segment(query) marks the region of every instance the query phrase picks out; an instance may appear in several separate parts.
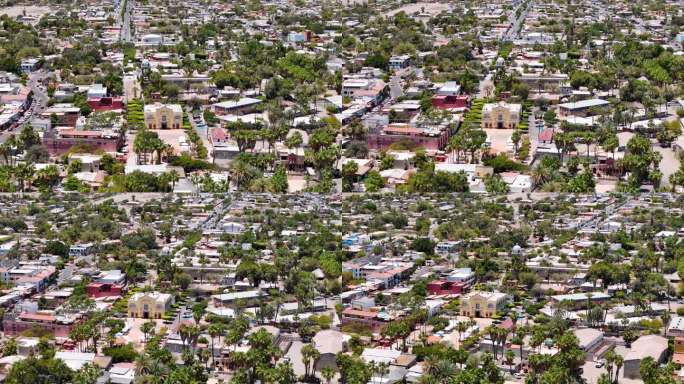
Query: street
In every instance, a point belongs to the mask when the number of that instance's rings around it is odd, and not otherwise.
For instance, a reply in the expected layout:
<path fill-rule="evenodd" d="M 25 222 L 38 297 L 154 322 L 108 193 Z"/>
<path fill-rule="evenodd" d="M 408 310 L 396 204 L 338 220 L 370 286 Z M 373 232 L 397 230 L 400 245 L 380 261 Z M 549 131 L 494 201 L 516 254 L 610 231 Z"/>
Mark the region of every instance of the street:
<path fill-rule="evenodd" d="M 525 9 L 521 12 L 519 17 L 515 19 L 511 25 L 502 38 L 502 41 L 511 41 L 515 40 L 518 36 L 521 26 L 527 15 L 529 7 L 530 2 L 524 2 L 515 9 L 510 13 L 514 16 L 519 8 L 525 5 Z"/>
<path fill-rule="evenodd" d="M 22 126 L 32 120 L 34 116 L 38 115 L 46 109 L 49 98 L 45 91 L 41 89 L 42 85 L 41 83 L 48 77 L 48 73 L 42 69 L 29 75 L 27 86 L 31 89 L 32 93 L 31 103 L 22 116 L 13 126 L 14 127 L 0 133 L 0 143 L 5 142 L 11 135 L 15 135 L 19 133 Z"/>

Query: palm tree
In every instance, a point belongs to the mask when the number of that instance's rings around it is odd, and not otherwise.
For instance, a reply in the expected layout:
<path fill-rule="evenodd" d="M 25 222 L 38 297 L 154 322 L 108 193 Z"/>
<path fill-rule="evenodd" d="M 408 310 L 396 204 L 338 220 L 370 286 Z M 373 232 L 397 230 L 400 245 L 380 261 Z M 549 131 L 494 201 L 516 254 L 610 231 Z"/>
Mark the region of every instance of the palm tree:
<path fill-rule="evenodd" d="M 151 321 L 147 322 L 146 322 L 141 325 L 141 331 L 143 334 L 145 343 L 147 343 L 147 337 L 150 332 L 154 330 L 155 326 L 155 323 Z"/>
<path fill-rule="evenodd" d="M 214 358 L 214 340 L 216 337 L 220 337 L 220 336 L 223 332 L 223 327 L 221 324 L 217 323 L 212 323 L 208 328 L 207 330 L 211 338 L 211 351 L 212 363 L 215 368 L 216 362 Z"/>
<path fill-rule="evenodd" d="M 509 349 L 505 352 L 504 357 L 506 361 L 512 374 L 513 371 L 512 366 L 513 366 L 514 358 L 515 356 L 513 351 Z"/>
<path fill-rule="evenodd" d="M 211 356 L 210 357 L 210 352 L 206 349 L 200 349 L 198 352 L 199 360 L 205 365 L 205 369 L 208 369 L 208 362 Z"/>
<path fill-rule="evenodd" d="M 17 178 L 18 186 L 22 193 L 25 189 L 26 183 L 31 184 L 31 180 L 35 173 L 35 169 L 32 163 L 21 163 L 16 167 L 15 172 L 15 177 Z"/>
<path fill-rule="evenodd" d="M 466 332 L 468 330 L 469 326 L 466 322 L 462 321 L 460 321 L 457 323 L 457 327 L 459 346 L 460 347 L 461 342 L 461 338 L 462 334 Z"/>
<path fill-rule="evenodd" d="M 333 367 L 327 366 L 322 369 L 321 374 L 326 381 L 327 384 L 330 384 L 336 373 L 336 372 Z"/>
<path fill-rule="evenodd" d="M 426 372 L 430 377 L 433 381 L 429 382 L 440 383 L 449 383 L 453 382 L 456 377 L 458 373 L 454 365 L 450 361 L 442 359 L 436 360 L 432 359 L 428 359 L 425 363 L 425 368 Z"/>
<path fill-rule="evenodd" d="M 172 192 L 175 188 L 175 184 L 179 181 L 180 176 L 177 170 L 173 169 L 169 172 L 169 181 L 170 181 L 172 185 L 171 190 L 172 188 Z"/>
<path fill-rule="evenodd" d="M 302 360 L 305 366 L 305 377 L 309 377 L 309 376 L 314 374 L 314 367 L 316 362 L 320 356 L 320 352 L 311 344 L 307 344 L 302 347 L 301 352 L 302 356 Z"/>
<path fill-rule="evenodd" d="M 464 148 L 463 137 L 460 135 L 456 135 L 450 139 L 448 143 L 446 148 L 452 155 L 452 162 L 454 162 L 454 152 L 455 154 L 455 162 L 459 164 L 460 158 L 460 153 Z"/>
<path fill-rule="evenodd" d="M 250 171 L 250 167 L 246 162 L 242 161 L 233 161 L 230 165 L 229 170 L 230 178 L 235 184 L 238 189 L 244 186 L 249 177 Z"/>
<path fill-rule="evenodd" d="M 536 348 L 541 346 L 541 345 L 544 341 L 545 338 L 543 332 L 540 331 L 542 330 L 536 329 L 533 332 L 529 343 L 532 348 Z"/>
<path fill-rule="evenodd" d="M 552 179 L 552 174 L 551 176 L 552 171 L 548 167 L 544 167 L 541 163 L 532 169 L 532 178 L 536 189 Z"/>
<path fill-rule="evenodd" d="M 3 159 L 4 164 L 9 164 L 9 160 L 11 153 L 11 149 L 7 142 L 3 142 L 5 143 L 0 144 L 0 155 Z"/>
<path fill-rule="evenodd" d="M 151 145 L 153 151 L 156 155 L 155 157 L 155 161 L 156 165 L 161 163 L 162 153 L 164 153 L 169 145 L 164 143 L 162 140 L 154 140 Z"/>
<path fill-rule="evenodd" d="M 386 362 L 381 362 L 376 365 L 376 372 L 378 373 L 381 384 L 383 381 L 383 377 L 388 374 L 389 374 L 389 364 Z"/>
<path fill-rule="evenodd" d="M 497 354 L 498 340 L 500 336 L 500 328 L 499 328 L 495 326 L 490 326 L 487 330 L 487 332 L 492 343 L 492 350 L 494 359 L 498 358 L 497 357 Z"/>
<path fill-rule="evenodd" d="M 516 338 L 519 339 L 520 357 L 521 361 L 524 361 L 523 350 L 524 343 L 524 339 L 527 334 L 527 327 L 522 326 L 522 327 L 517 328 L 516 333 Z"/>

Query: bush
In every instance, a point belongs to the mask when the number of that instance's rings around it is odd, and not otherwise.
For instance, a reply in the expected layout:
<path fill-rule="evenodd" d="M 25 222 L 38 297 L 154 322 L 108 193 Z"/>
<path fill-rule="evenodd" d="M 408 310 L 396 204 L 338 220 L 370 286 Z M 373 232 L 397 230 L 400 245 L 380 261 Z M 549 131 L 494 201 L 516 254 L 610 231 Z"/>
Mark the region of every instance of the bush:
<path fill-rule="evenodd" d="M 483 159 L 484 165 L 489 166 L 493 168 L 494 173 L 497 173 L 513 171 L 520 172 L 524 170 L 525 166 L 508 157 L 504 152 L 494 157 L 490 157 Z"/>
<path fill-rule="evenodd" d="M 171 165 L 183 167 L 184 171 L 187 173 L 193 172 L 199 170 L 207 170 L 215 168 L 211 163 L 200 159 L 193 159 L 190 155 L 186 154 L 181 154 L 183 155 L 171 157 L 170 161 Z"/>
<path fill-rule="evenodd" d="M 104 355 L 112 357 L 112 363 L 127 362 L 134 362 L 138 355 L 131 344 L 129 344 L 118 346 L 109 347 L 104 349 Z"/>

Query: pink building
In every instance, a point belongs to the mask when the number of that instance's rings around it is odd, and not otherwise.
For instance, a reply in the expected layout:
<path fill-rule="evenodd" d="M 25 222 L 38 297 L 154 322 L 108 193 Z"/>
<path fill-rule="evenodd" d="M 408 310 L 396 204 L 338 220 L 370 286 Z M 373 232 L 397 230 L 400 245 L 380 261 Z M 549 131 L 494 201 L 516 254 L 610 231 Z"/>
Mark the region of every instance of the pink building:
<path fill-rule="evenodd" d="M 460 294 L 464 289 L 464 283 L 457 282 L 453 282 L 442 280 L 436 280 L 428 283 L 427 288 L 431 295 L 445 295 Z"/>
<path fill-rule="evenodd" d="M 56 337 L 60 337 L 67 338 L 75 324 L 72 320 L 59 319 L 55 316 L 51 314 L 33 313 L 22 313 L 18 315 L 8 313 L 3 319 L 3 331 L 6 336 L 16 336 L 27 330 L 37 328 L 48 331 Z"/>
<path fill-rule="evenodd" d="M 63 130 L 56 133 L 54 132 L 47 133 L 43 138 L 43 144 L 51 155 L 62 155 L 74 146 L 79 145 L 83 145 L 91 147 L 95 150 L 99 149 L 105 152 L 118 152 L 118 150 L 123 144 L 124 140 L 122 134 L 99 131 L 82 131 L 73 129 L 71 130 Z"/>
<path fill-rule="evenodd" d="M 341 322 L 344 326 L 346 324 L 357 323 L 362 324 L 367 326 L 373 330 L 373 332 L 379 332 L 386 326 L 388 322 L 378 317 L 379 312 L 362 310 L 350 308 L 346 308 L 342 313 Z"/>
<path fill-rule="evenodd" d="M 94 298 L 106 297 L 113 296 L 121 296 L 123 293 L 124 286 L 119 284 L 111 283 L 95 282 L 91 282 L 86 287 L 86 291 L 89 297 Z"/>
<path fill-rule="evenodd" d="M 122 97 L 104 97 L 100 98 L 94 98 L 88 99 L 88 103 L 92 110 L 97 112 L 99 111 L 103 111 L 120 110 L 124 108 L 123 101 Z"/>
<path fill-rule="evenodd" d="M 461 109 L 468 108 L 470 104 L 470 100 L 469 96 L 465 95 L 437 95 L 432 98 L 432 104 L 435 108 L 444 109 Z"/>
<path fill-rule="evenodd" d="M 381 131 L 376 133 L 369 133 L 367 141 L 369 149 L 380 150 L 388 148 L 392 144 L 400 142 L 412 142 L 416 147 L 421 147 L 427 150 L 439 150 L 443 148 L 447 145 L 450 135 L 449 129 L 434 130 L 430 130 L 412 127 L 404 124 L 390 124 Z"/>

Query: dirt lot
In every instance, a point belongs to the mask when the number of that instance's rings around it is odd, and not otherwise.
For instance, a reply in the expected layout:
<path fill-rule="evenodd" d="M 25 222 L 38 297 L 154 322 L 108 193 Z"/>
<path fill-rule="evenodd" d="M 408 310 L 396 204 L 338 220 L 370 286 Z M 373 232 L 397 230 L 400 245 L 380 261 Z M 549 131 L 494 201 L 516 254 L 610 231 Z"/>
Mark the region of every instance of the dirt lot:
<path fill-rule="evenodd" d="M 5 14 L 11 17 L 15 17 L 24 14 L 24 12 L 28 16 L 40 17 L 50 12 L 52 8 L 45 6 L 39 6 L 33 5 L 27 6 L 15 5 L 17 6 L 4 7 L 0 8 L 0 14 Z"/>
<path fill-rule="evenodd" d="M 408 4 L 396 9 L 390 11 L 385 13 L 386 16 L 392 16 L 402 11 L 404 11 L 407 15 L 411 15 L 417 12 L 424 12 L 433 16 L 438 14 L 449 9 L 449 4 L 439 3 L 419 2 L 412 4 Z"/>

